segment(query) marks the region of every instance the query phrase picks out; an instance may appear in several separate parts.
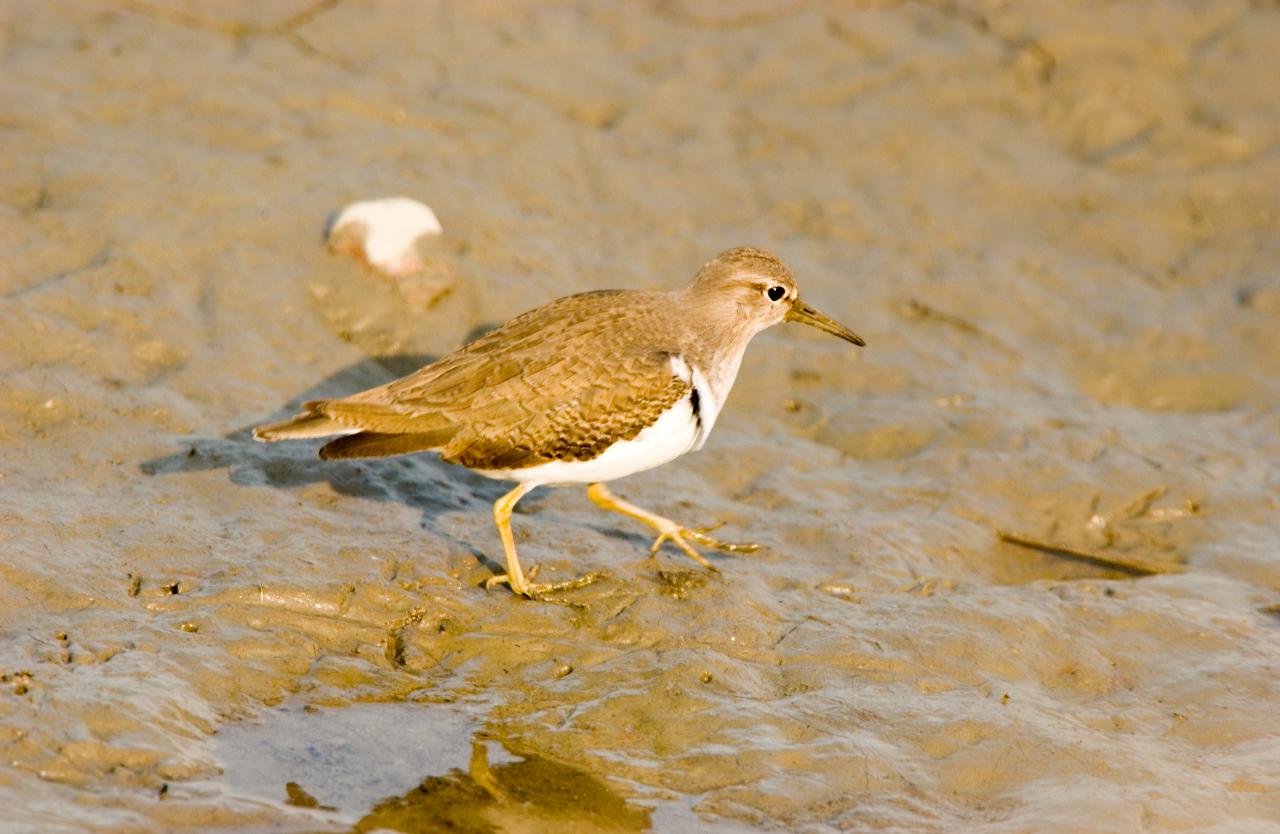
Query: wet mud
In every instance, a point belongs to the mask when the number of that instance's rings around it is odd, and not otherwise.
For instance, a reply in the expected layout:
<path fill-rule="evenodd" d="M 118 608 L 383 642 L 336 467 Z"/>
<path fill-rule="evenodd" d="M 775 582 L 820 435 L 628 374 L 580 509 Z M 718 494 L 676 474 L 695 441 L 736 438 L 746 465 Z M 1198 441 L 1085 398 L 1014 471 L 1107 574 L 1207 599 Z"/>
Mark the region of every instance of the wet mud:
<path fill-rule="evenodd" d="M 1280 98 L 1280 12 L 1267 3 L 849 3 L 470 4 L 133 1 L 0 4 L 0 792 L 6 832 L 466 830 L 471 831 L 1272 831 L 1280 817 L 1280 525 Z M 803 296 L 868 339 L 866 350 L 783 326 L 758 337 L 706 449 L 614 486 L 628 501 L 765 547 L 751 556 L 718 556 L 711 576 L 671 549 L 650 561 L 647 531 L 594 508 L 579 489 L 541 490 L 522 502 L 513 523 L 523 558 L 550 581 L 602 570 L 609 578 L 548 605 L 483 590 L 502 554 L 489 511 L 504 486 L 427 457 L 322 464 L 312 444 L 255 445 L 246 431 L 310 397 L 345 394 L 404 373 L 513 315 L 562 294 L 605 287 L 678 287 L 717 250 L 749 242 L 776 251 L 795 271 Z M 430 204 L 445 233 L 420 245 L 429 294 L 325 249 L 330 213 L 355 200 L 402 194 Z"/>

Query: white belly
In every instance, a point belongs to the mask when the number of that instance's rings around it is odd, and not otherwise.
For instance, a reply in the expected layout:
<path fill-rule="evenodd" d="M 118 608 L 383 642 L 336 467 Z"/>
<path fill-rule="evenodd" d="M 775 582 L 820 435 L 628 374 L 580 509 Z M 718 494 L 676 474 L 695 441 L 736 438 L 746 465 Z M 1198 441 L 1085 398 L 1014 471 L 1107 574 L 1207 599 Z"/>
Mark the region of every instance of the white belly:
<path fill-rule="evenodd" d="M 689 398 L 684 398 L 662 414 L 655 422 L 630 440 L 619 441 L 593 459 L 582 461 L 555 461 L 520 470 L 486 470 L 479 473 L 489 477 L 536 485 L 603 482 L 620 478 L 664 464 L 695 448 L 705 433 L 701 431 Z"/>

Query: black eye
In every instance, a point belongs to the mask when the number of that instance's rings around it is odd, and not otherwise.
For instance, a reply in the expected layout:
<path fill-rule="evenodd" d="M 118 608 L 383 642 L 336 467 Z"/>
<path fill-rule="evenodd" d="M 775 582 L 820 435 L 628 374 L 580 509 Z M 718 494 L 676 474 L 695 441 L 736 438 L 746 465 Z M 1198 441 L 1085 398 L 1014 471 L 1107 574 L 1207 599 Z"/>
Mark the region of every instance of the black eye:
<path fill-rule="evenodd" d="M 767 291 L 767 296 L 771 301 L 776 302 L 782 299 L 786 293 L 786 289 L 782 286 L 776 285 L 771 287 Z"/>

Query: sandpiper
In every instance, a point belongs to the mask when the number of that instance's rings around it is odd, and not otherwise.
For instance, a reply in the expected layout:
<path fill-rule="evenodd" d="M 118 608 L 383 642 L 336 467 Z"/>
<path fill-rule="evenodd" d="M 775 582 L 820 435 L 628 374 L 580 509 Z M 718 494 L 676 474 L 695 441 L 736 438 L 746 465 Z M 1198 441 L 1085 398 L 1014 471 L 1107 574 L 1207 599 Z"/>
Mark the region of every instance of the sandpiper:
<path fill-rule="evenodd" d="M 733 384 L 748 342 L 759 332 L 784 320 L 805 323 L 862 347 L 860 336 L 800 300 L 791 270 L 766 250 L 745 247 L 727 250 L 703 266 L 688 287 L 668 292 L 605 290 L 567 296 L 521 315 L 462 348 L 403 378 L 341 399 L 308 401 L 294 418 L 256 428 L 253 436 L 262 441 L 339 436 L 319 449 L 322 460 L 375 457 L 430 451 L 491 478 L 514 481 L 517 485 L 495 502 L 493 514 L 506 556 L 506 573 L 492 577 L 485 587 L 505 582 L 513 592 L 532 598 L 594 582 L 595 573 L 560 583 L 533 583 L 538 567 L 522 571 L 509 522 L 515 503 L 537 486 L 583 483 L 593 503 L 644 522 L 658 531 L 651 554 L 669 539 L 700 565 L 716 570 L 689 542 L 727 552 L 753 552 L 758 545 L 725 543 L 709 536 L 707 528 L 689 528 L 614 496 L 605 483 L 666 463 L 704 445 Z"/>

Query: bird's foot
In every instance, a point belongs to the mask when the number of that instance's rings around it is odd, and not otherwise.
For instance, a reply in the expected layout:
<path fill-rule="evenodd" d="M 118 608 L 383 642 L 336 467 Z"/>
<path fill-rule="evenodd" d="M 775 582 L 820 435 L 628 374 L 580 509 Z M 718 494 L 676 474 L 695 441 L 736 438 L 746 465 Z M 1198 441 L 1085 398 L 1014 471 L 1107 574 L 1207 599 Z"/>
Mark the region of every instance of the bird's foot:
<path fill-rule="evenodd" d="M 593 571 L 572 579 L 557 582 L 537 583 L 532 582 L 539 571 L 540 565 L 533 565 L 520 581 L 513 582 L 507 573 L 499 574 L 489 578 L 484 584 L 487 591 L 500 584 L 508 585 L 515 594 L 537 600 L 561 603 L 565 601 L 549 595 L 565 591 L 574 590 L 596 583 L 608 575 L 602 571 Z"/>
<path fill-rule="evenodd" d="M 667 519 L 661 519 L 665 523 L 657 524 L 659 534 L 650 547 L 650 557 L 655 556 L 666 541 L 670 541 L 677 545 L 686 555 L 710 571 L 718 573 L 719 569 L 703 557 L 687 540 L 691 540 L 703 546 L 729 553 L 745 554 L 757 551 L 761 545 L 754 543 L 728 543 L 712 537 L 707 533 L 723 525 L 717 524 L 709 527 L 695 528 L 685 528 Z"/>
<path fill-rule="evenodd" d="M 748 554 L 756 552 L 761 548 L 760 544 L 753 542 L 735 543 L 727 542 L 712 537 L 707 534 L 723 526 L 725 522 L 719 522 L 711 526 L 684 530 L 684 535 L 705 547 L 709 547 L 723 552 L 737 554 Z"/>
<path fill-rule="evenodd" d="M 690 540 L 700 545 L 729 553 L 742 554 L 756 552 L 761 546 L 754 543 L 737 544 L 721 541 L 707 534 L 722 525 L 698 528 L 687 528 L 667 518 L 639 507 L 615 496 L 604 483 L 593 483 L 587 489 L 588 496 L 597 506 L 640 520 L 657 530 L 659 534 L 650 549 L 650 557 L 655 556 L 665 542 L 670 541 L 677 545 L 686 555 L 710 571 L 719 573 L 718 569 L 704 558 L 689 542 Z"/>

